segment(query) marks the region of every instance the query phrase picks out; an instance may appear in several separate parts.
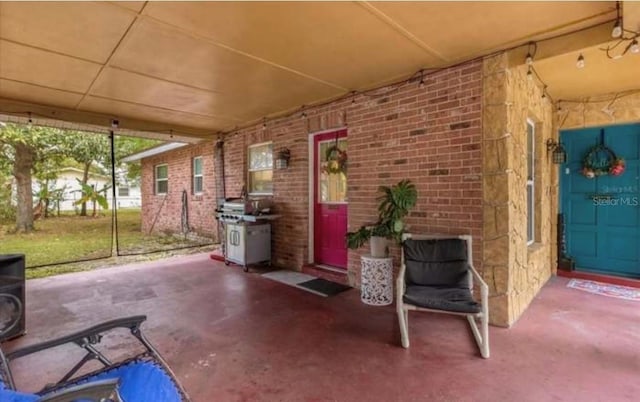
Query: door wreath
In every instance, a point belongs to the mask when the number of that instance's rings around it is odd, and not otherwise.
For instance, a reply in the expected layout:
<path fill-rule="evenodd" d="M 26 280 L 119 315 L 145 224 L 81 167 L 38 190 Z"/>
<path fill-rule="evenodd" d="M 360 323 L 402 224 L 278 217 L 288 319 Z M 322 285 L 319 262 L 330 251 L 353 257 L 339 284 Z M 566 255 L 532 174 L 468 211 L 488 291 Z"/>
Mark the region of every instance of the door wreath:
<path fill-rule="evenodd" d="M 625 163 L 624 159 L 617 156 L 614 151 L 602 144 L 592 147 L 586 154 L 582 162 L 582 174 L 590 179 L 599 176 L 607 175 L 620 176 L 625 170 Z"/>
<path fill-rule="evenodd" d="M 326 157 L 326 165 L 324 169 L 327 173 L 331 174 L 346 173 L 347 167 L 347 155 L 346 151 L 340 149 L 336 143 L 328 148 L 325 155 Z"/>

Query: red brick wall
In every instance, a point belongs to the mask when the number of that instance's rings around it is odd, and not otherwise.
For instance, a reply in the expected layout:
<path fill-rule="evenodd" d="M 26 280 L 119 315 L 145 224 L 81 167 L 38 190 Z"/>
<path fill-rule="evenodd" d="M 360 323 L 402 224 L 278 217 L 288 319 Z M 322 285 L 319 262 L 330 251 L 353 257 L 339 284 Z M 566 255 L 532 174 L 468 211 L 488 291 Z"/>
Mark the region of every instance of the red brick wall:
<path fill-rule="evenodd" d="M 162 232 L 181 233 L 182 191 L 186 190 L 188 195 L 187 200 L 189 224 L 191 230 L 208 237 L 214 236 L 217 240 L 217 225 L 215 218 L 216 199 L 214 169 L 214 142 L 205 142 L 200 144 L 186 146 L 158 155 L 142 159 L 142 229 L 144 233 L 155 232 Z M 168 192 L 167 196 L 154 194 L 154 169 L 157 164 L 168 164 Z M 192 194 L 192 157 L 202 156 L 203 164 L 203 192 L 200 196 Z"/>
<path fill-rule="evenodd" d="M 375 91 L 382 96 L 357 96 L 355 105 L 350 98 L 324 106 L 306 109 L 308 119 L 301 119 L 298 114 L 268 122 L 266 131 L 261 124 L 225 136 L 225 169 L 227 196 L 238 196 L 246 178 L 246 153 L 248 145 L 273 140 L 274 153 L 285 147 L 290 149 L 292 158 L 288 170 L 274 170 L 274 198 L 276 209 L 284 216 L 273 223 L 273 242 L 274 264 L 298 270 L 308 260 L 308 146 L 309 134 L 325 128 L 348 126 L 348 168 L 349 230 L 355 230 L 362 224 L 375 220 L 377 189 L 379 185 L 390 185 L 408 177 L 416 184 L 419 192 L 418 204 L 407 220 L 410 231 L 474 235 L 474 263 L 481 269 L 482 254 L 481 105 L 481 60 L 468 63 L 426 76 L 424 89 L 415 81 L 395 90 L 391 87 Z M 366 249 L 349 252 L 349 270 L 353 280 L 359 284 L 359 257 Z"/>

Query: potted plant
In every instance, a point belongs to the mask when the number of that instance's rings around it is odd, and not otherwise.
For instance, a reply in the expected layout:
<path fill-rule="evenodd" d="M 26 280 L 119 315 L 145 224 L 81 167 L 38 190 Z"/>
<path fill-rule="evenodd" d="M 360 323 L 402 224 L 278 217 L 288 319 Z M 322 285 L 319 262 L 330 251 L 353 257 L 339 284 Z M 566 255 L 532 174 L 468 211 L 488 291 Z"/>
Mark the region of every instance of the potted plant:
<path fill-rule="evenodd" d="M 355 249 L 359 248 L 369 241 L 371 249 L 371 255 L 374 257 L 385 257 L 387 254 L 387 247 L 390 240 L 395 240 L 396 243 L 400 243 L 405 226 L 404 219 L 415 205 L 417 201 L 417 191 L 415 186 L 410 180 L 405 179 L 392 186 L 380 186 L 378 190 L 381 194 L 377 199 L 378 203 L 378 219 L 375 224 L 368 225 L 364 225 L 354 232 L 347 233 L 347 247 L 351 249 Z"/>
<path fill-rule="evenodd" d="M 387 225 L 383 225 L 378 222 L 374 224 L 361 226 L 356 232 L 351 232 L 347 233 L 347 247 L 351 249 L 357 249 L 359 248 L 369 241 L 371 250 L 372 257 L 385 257 L 387 254 L 387 247 L 388 239 L 392 237 Z"/>

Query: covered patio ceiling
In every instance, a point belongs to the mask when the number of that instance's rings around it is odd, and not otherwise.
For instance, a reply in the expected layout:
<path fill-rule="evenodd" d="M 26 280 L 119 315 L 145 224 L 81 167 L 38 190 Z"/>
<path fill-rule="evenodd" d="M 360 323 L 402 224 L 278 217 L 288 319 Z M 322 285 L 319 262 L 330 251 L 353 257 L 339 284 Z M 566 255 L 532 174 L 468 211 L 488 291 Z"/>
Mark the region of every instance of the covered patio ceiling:
<path fill-rule="evenodd" d="M 637 88 L 633 73 L 638 62 L 600 63 L 600 68 L 586 69 L 575 75 L 575 56 L 583 49 L 594 48 L 594 57 L 605 57 L 594 47 L 610 39 L 611 23 L 615 16 L 615 2 L 304 2 L 300 3 L 282 2 L 0 2 L 0 114 L 26 114 L 107 127 L 111 118 L 119 119 L 122 127 L 134 130 L 150 130 L 204 138 L 248 123 L 388 83 L 409 77 L 422 69 L 441 68 L 491 52 L 549 38 L 539 50 L 540 72 L 553 98 L 585 96 L 585 88 L 596 94 Z M 624 5 L 625 24 L 636 31 L 639 19 L 638 4 Z"/>

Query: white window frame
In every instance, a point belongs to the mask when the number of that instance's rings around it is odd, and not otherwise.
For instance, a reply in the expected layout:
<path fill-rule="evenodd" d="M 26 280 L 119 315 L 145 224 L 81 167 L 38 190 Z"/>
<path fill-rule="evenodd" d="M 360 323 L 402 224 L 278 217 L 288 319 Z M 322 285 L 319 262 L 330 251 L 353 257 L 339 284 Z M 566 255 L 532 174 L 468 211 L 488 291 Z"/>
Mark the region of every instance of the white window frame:
<path fill-rule="evenodd" d="M 168 164 L 164 163 L 165 164 L 161 164 L 155 165 L 154 170 L 154 181 L 155 195 L 166 195 L 168 192 L 169 185 L 168 180 Z M 165 178 L 159 178 L 158 175 L 158 169 L 161 167 L 166 167 L 167 173 L 167 177 Z M 160 192 L 158 186 L 159 188 L 158 183 L 162 181 L 166 181 L 167 183 L 167 191 L 165 192 Z"/>
<path fill-rule="evenodd" d="M 118 196 L 121 197 L 129 197 L 130 195 L 130 190 L 129 186 L 124 186 L 120 185 L 122 186 L 118 186 Z M 122 192 L 123 189 L 126 190 L 127 195 L 123 195 Z"/>
<path fill-rule="evenodd" d="M 247 180 L 248 186 L 247 190 L 248 194 L 253 195 L 272 195 L 274 191 L 264 191 L 260 192 L 256 191 L 252 191 L 251 174 L 252 172 L 267 171 L 273 171 L 273 162 L 271 168 L 251 169 L 251 149 L 271 144 L 272 146 L 273 142 L 272 141 L 269 141 L 250 145 L 247 150 Z M 271 153 L 272 161 L 273 159 L 273 145 L 272 148 Z M 272 189 L 273 187 L 273 177 L 272 179 Z"/>
<path fill-rule="evenodd" d="M 204 169 L 202 156 L 197 156 L 192 159 L 192 193 L 195 195 L 201 195 L 203 192 L 204 184 L 204 180 L 203 171 Z M 201 170 L 199 174 L 196 173 L 196 161 L 200 160 L 200 168 Z M 197 178 L 201 178 L 201 188 L 198 190 L 196 187 Z"/>
<path fill-rule="evenodd" d="M 526 228 L 527 232 L 527 245 L 531 245 L 535 243 L 535 201 L 536 199 L 535 184 L 536 156 L 535 151 L 535 139 L 536 129 L 535 122 L 528 118 L 526 122 L 526 150 L 527 154 L 526 191 L 527 215 L 527 224 Z M 529 130 L 531 130 L 531 136 L 529 136 Z M 530 157 L 532 161 L 528 161 Z"/>

